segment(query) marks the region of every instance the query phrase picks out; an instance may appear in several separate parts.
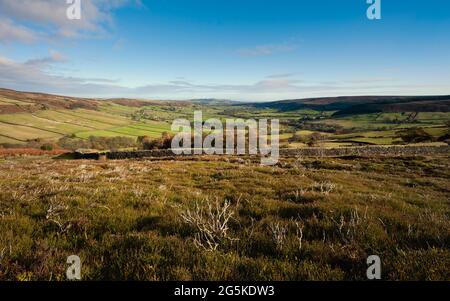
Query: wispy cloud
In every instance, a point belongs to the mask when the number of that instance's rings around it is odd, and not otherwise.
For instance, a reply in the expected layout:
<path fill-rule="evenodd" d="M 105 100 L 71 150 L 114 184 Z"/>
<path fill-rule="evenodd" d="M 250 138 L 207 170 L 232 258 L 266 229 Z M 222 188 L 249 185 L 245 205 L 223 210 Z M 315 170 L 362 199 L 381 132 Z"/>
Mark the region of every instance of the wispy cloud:
<path fill-rule="evenodd" d="M 274 74 L 266 76 L 266 78 L 274 79 L 283 78 L 288 78 L 292 77 L 296 75 L 296 73 L 283 73 L 279 74 Z"/>
<path fill-rule="evenodd" d="M 50 55 L 46 57 L 31 59 L 24 62 L 18 62 L 8 58 L 0 56 L 0 81 L 3 87 L 22 90 L 32 90 L 53 93 L 67 94 L 65 93 L 80 94 L 85 88 L 93 88 L 92 84 L 100 84 L 96 87 L 100 89 L 96 93 L 94 89 L 87 89 L 86 92 L 95 94 L 100 93 L 105 93 L 106 89 L 113 86 L 107 84 L 116 84 L 118 80 L 95 78 L 82 78 L 65 76 L 52 73 L 52 67 L 61 62 L 67 61 L 65 57 L 56 51 L 50 51 Z M 116 89 L 115 92 L 124 92 L 124 90 Z"/>
<path fill-rule="evenodd" d="M 27 43 L 31 43 L 35 41 L 37 37 L 37 33 L 25 27 L 15 24 L 9 19 L 0 19 L 0 42 L 6 43 L 18 41 Z"/>
<path fill-rule="evenodd" d="M 346 82 L 350 83 L 361 84 L 369 83 L 386 82 L 390 82 L 397 81 L 397 79 L 396 78 L 388 77 L 373 77 L 369 78 L 365 78 L 359 79 L 347 80 Z"/>
<path fill-rule="evenodd" d="M 24 65 L 31 66 L 45 67 L 53 63 L 63 62 L 67 60 L 66 59 L 63 55 L 56 51 L 52 50 L 50 50 L 50 55 L 46 57 L 31 59 L 25 62 Z"/>
<path fill-rule="evenodd" d="M 237 51 L 238 54 L 242 56 L 250 57 L 261 56 L 267 56 L 272 55 L 278 53 L 284 53 L 293 51 L 297 49 L 297 47 L 295 44 L 287 43 L 282 43 L 280 44 L 274 44 L 258 45 L 253 47 L 247 48 L 242 48 L 238 50 Z"/>
<path fill-rule="evenodd" d="M 290 78 L 287 72 L 284 77 L 279 75 L 272 78 L 267 78 L 253 83 L 239 84 L 199 83 L 184 79 L 177 79 L 172 81 L 160 83 L 152 83 L 136 87 L 123 86 L 118 79 L 98 78 L 86 78 L 66 76 L 54 73 L 52 67 L 67 60 L 63 55 L 55 51 L 51 51 L 49 55 L 45 57 L 31 59 L 24 62 L 18 62 L 6 57 L 0 57 L 0 82 L 4 88 L 79 96 L 94 97 L 126 97 L 149 98 L 181 99 L 196 98 L 227 98 L 241 100 L 274 100 L 286 98 L 297 98 L 344 95 L 380 94 L 380 90 L 390 94 L 396 94 L 408 92 L 410 94 L 433 94 L 447 89 L 448 84 L 425 83 L 418 85 L 410 83 L 398 82 L 394 83 L 367 79 L 363 79 L 358 83 L 351 83 L 347 81 L 317 83 Z"/>

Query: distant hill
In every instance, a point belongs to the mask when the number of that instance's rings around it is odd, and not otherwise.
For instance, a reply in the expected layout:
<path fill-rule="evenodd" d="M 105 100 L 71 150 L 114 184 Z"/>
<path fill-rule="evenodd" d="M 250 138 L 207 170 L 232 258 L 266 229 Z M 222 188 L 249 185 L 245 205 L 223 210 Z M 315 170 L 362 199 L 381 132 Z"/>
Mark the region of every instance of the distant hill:
<path fill-rule="evenodd" d="M 0 114 L 24 113 L 28 112 L 31 113 L 41 110 L 74 109 L 81 108 L 93 110 L 97 110 L 99 105 L 105 101 L 129 107 L 142 107 L 150 105 L 159 105 L 186 106 L 194 104 L 205 105 L 220 105 L 233 107 L 246 106 L 261 109 L 266 108 L 275 109 L 281 112 L 295 111 L 301 109 L 311 109 L 321 111 L 336 111 L 333 116 L 340 116 L 360 114 L 388 112 L 450 112 L 450 95 L 438 96 L 352 96 L 297 99 L 258 103 L 247 103 L 245 104 L 223 99 L 194 99 L 187 101 L 143 100 L 128 98 L 99 99 L 62 96 L 42 93 L 23 92 L 0 88 Z"/>
<path fill-rule="evenodd" d="M 443 96 L 353 96 L 320 98 L 298 99 L 277 101 L 265 103 L 253 103 L 249 105 L 258 108 L 267 108 L 276 109 L 283 112 L 304 109 L 310 109 L 322 111 L 338 111 L 334 114 L 338 116 L 384 112 L 450 112 L 450 95 Z"/>
<path fill-rule="evenodd" d="M 158 106 L 167 105 L 180 107 L 187 106 L 191 104 L 189 101 L 167 100 L 145 100 L 141 99 L 121 98 L 116 98 L 112 99 L 104 99 L 107 101 L 124 106 L 132 107 L 136 107 L 136 108 L 154 105 Z"/>
<path fill-rule="evenodd" d="M 191 103 L 205 105 L 232 105 L 237 103 L 236 101 L 225 99 L 221 99 L 210 98 L 206 99 L 194 99 L 190 100 Z"/>
<path fill-rule="evenodd" d="M 181 100 L 152 100 L 128 98 L 114 98 L 106 99 L 84 98 L 64 96 L 42 93 L 15 91 L 15 90 L 0 88 L 0 114 L 31 113 L 41 110 L 75 109 L 80 108 L 93 110 L 97 110 L 100 104 L 106 102 L 114 103 L 119 105 L 137 108 L 143 107 L 151 105 L 162 106 L 168 105 L 178 107 L 183 107 L 195 104 L 204 105 L 231 105 L 237 103 L 233 101 L 222 99 L 195 99 L 183 101 Z"/>
<path fill-rule="evenodd" d="M 56 109 L 71 109 L 82 108 L 95 110 L 98 106 L 98 101 L 92 99 L 71 97 L 54 95 L 42 93 L 23 92 L 7 89 L 0 88 L 0 114 L 6 114 L 26 112 L 33 112 L 41 110 Z"/>

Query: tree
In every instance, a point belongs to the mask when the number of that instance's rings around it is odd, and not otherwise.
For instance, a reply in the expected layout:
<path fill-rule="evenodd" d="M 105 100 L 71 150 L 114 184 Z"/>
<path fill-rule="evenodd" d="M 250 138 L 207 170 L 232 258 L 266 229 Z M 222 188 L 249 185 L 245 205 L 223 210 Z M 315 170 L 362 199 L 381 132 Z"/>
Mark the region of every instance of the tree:
<path fill-rule="evenodd" d="M 407 143 L 417 143 L 433 141 L 433 136 L 426 132 L 423 128 L 415 127 L 414 128 L 410 128 L 406 130 L 399 132 L 399 135 L 402 140 Z"/>
<path fill-rule="evenodd" d="M 304 140 L 305 140 L 303 136 L 297 133 L 294 133 L 288 140 L 290 143 L 295 142 L 304 142 Z"/>
<path fill-rule="evenodd" d="M 138 142 L 144 150 L 166 149 L 170 149 L 173 136 L 173 135 L 170 134 L 166 132 L 163 132 L 161 138 L 151 139 L 150 137 L 144 136 L 138 138 Z"/>
<path fill-rule="evenodd" d="M 308 140 L 307 145 L 311 147 L 316 146 L 323 140 L 323 136 L 320 133 L 316 132 L 310 135 Z"/>
<path fill-rule="evenodd" d="M 49 143 L 44 143 L 46 144 L 41 145 L 40 149 L 44 151 L 53 151 L 55 147 L 53 144 Z"/>
<path fill-rule="evenodd" d="M 445 125 L 447 126 L 449 133 L 450 131 L 450 120 L 447 120 L 445 123 Z"/>

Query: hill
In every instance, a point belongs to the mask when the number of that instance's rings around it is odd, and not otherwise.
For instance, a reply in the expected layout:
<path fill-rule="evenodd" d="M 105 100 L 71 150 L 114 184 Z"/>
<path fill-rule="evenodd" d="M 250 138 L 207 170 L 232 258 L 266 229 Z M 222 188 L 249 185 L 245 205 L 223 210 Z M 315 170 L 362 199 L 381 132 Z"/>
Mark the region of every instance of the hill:
<path fill-rule="evenodd" d="M 153 119 L 145 120 L 136 120 L 132 117 L 142 109 L 164 106 L 162 101 L 144 101 L 132 99 L 117 99 L 105 100 L 90 98 L 83 98 L 54 95 L 42 93 L 23 92 L 0 88 L 0 145 L 22 145 L 37 139 L 53 142 L 63 137 L 75 135 L 77 138 L 86 139 L 91 136 L 102 137 L 124 137 L 135 138 L 142 136 L 160 137 L 162 132 L 166 131 L 171 127 L 165 122 L 157 122 Z M 170 106 L 177 106 L 177 103 L 170 103 Z"/>
<path fill-rule="evenodd" d="M 71 109 L 82 108 L 95 110 L 98 106 L 98 101 L 91 99 L 71 97 L 41 93 L 23 92 L 0 88 L 0 114 L 4 114 L 26 112 L 34 112 L 39 110 L 60 109 Z"/>
<path fill-rule="evenodd" d="M 450 96 L 405 97 L 393 96 L 367 96 L 299 99 L 262 103 L 239 103 L 228 100 L 214 99 L 195 99 L 187 101 L 149 100 L 126 98 L 99 99 L 89 98 L 82 98 L 0 89 L 0 147 L 24 146 L 30 143 L 34 145 L 37 139 L 42 143 L 54 143 L 65 137 L 69 137 L 87 140 L 91 137 L 124 137 L 136 140 L 140 135 L 158 139 L 165 132 L 170 132 L 173 120 L 180 118 L 192 119 L 194 111 L 201 110 L 205 119 L 211 118 L 276 119 L 280 120 L 282 134 L 280 138 L 282 145 L 292 147 L 305 147 L 308 136 L 315 132 L 321 133 L 321 146 L 338 147 L 359 144 L 388 145 L 402 143 L 401 132 L 410 127 L 422 127 L 432 137 L 430 142 L 445 142 L 450 118 Z"/>
<path fill-rule="evenodd" d="M 282 112 L 299 110 L 304 109 L 308 109 L 322 111 L 336 111 L 335 115 L 340 116 L 356 114 L 360 114 L 398 112 L 450 112 L 450 96 L 446 95 L 442 96 L 353 96 L 318 98 L 300 99 L 285 100 L 266 103 L 254 103 L 249 105 L 258 108 L 268 108 L 278 110 Z"/>

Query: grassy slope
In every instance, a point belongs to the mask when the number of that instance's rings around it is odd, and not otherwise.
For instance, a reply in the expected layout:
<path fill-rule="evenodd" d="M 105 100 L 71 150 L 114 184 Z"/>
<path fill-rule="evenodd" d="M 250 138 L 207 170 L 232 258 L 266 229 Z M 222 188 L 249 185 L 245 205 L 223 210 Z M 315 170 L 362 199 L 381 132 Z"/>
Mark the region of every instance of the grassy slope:
<path fill-rule="evenodd" d="M 85 138 L 92 136 L 101 136 L 106 137 L 123 136 L 135 138 L 141 136 L 160 137 L 163 132 L 170 131 L 170 123 L 177 118 L 188 118 L 192 119 L 194 110 L 198 109 L 204 111 L 204 118 L 214 117 L 222 110 L 211 107 L 205 107 L 199 104 L 195 105 L 181 102 L 153 102 L 147 106 L 127 106 L 118 104 L 113 101 L 102 101 L 71 98 L 33 93 L 26 93 L 0 89 L 0 105 L 8 107 L 21 107 L 23 112 L 11 114 L 0 114 L 0 143 L 20 144 L 32 139 L 42 138 L 46 140 L 56 140 L 66 135 L 74 134 L 78 137 Z M 67 107 L 74 104 L 80 105 L 84 108 L 74 108 L 68 109 Z M 40 105 L 47 106 L 44 111 Z M 136 121 L 136 115 L 140 121 Z"/>
<path fill-rule="evenodd" d="M 47 140 L 56 140 L 66 135 L 74 134 L 79 137 L 84 138 L 91 136 L 102 136 L 109 137 L 120 136 L 137 137 L 141 135 L 147 135 L 153 137 L 160 137 L 162 132 L 170 130 L 170 126 L 166 122 L 146 120 L 138 122 L 132 120 L 132 115 L 142 108 L 120 105 L 110 101 L 102 101 L 42 94 L 19 92 L 10 90 L 0 89 L 0 104 L 5 108 L 16 109 L 22 112 L 5 114 L 8 110 L 0 114 L 0 143 L 23 144 L 28 140 L 40 138 Z M 164 103 L 160 106 L 152 106 L 147 109 L 155 109 L 157 114 L 149 116 L 159 120 L 158 111 L 164 112 L 168 105 Z M 165 113 L 167 117 L 180 116 L 178 112 L 172 113 L 170 111 Z M 178 110 L 186 114 L 189 110 L 179 108 Z"/>
<path fill-rule="evenodd" d="M 394 120 L 405 120 L 410 113 L 378 113 L 336 117 L 332 117 L 333 111 L 323 112 L 311 109 L 298 109 L 280 110 L 276 108 L 279 103 L 273 103 L 274 107 L 243 105 L 220 103 L 214 105 L 159 102 L 144 107 L 126 106 L 109 101 L 92 101 L 81 99 L 70 99 L 75 103 L 80 103 L 88 108 L 66 109 L 67 101 L 62 97 L 36 94 L 26 94 L 8 91 L 6 96 L 0 96 L 1 105 L 21 106 L 23 108 L 35 107 L 41 103 L 51 106 L 44 110 L 40 109 L 27 112 L 12 114 L 0 114 L 0 143 L 24 143 L 29 139 L 43 138 L 49 140 L 56 140 L 65 135 L 75 134 L 78 138 L 87 138 L 91 136 L 101 136 L 105 137 L 124 136 L 135 138 L 141 136 L 159 137 L 163 131 L 170 131 L 170 123 L 177 118 L 185 118 L 192 119 L 194 110 L 202 110 L 204 119 L 215 117 L 223 119 L 231 117 L 237 117 L 246 119 L 277 118 L 283 123 L 294 121 L 303 118 L 317 118 L 312 123 L 335 125 L 341 126 L 345 129 L 350 129 L 354 133 L 342 135 L 337 135 L 322 133 L 327 137 L 323 145 L 328 147 L 344 145 L 359 142 L 374 144 L 391 144 L 401 141 L 396 132 L 400 129 L 415 126 L 425 127 L 429 133 L 436 137 L 443 135 L 448 130 L 442 126 L 446 121 L 450 120 L 450 113 L 432 112 L 421 112 L 414 123 L 395 123 Z M 293 133 L 284 133 L 281 138 L 286 142 Z M 303 137 L 312 133 L 307 131 L 298 131 Z M 306 145 L 299 143 L 292 143 L 289 147 L 297 147 Z M 96 110 L 89 108 L 90 104 L 95 105 Z"/>
<path fill-rule="evenodd" d="M 65 279 L 66 257 L 77 253 L 83 260 L 83 279 L 133 280 L 300 280 L 365 279 L 367 256 L 375 253 L 382 258 L 382 279 L 429 279 L 450 280 L 450 225 L 449 156 L 432 157 L 332 159 L 282 159 L 283 167 L 261 167 L 258 160 L 244 165 L 235 159 L 212 158 L 200 160 L 162 161 L 65 161 L 27 158 L 0 160 L 0 250 L 7 250 L 0 259 L 0 280 Z M 222 239 L 216 252 L 195 247 L 196 228 L 184 223 L 180 215 L 198 202 L 202 207 L 215 200 L 229 200 L 234 215 L 229 224 L 229 240 Z M 287 230 L 286 238 L 276 243 L 271 227 L 278 224 Z M 51 205 L 63 209 L 46 218 Z M 303 237 L 300 247 L 296 221 L 302 229 Z M 320 185 L 336 186 L 328 192 L 321 190 Z"/>
<path fill-rule="evenodd" d="M 1 133 L 6 136 L 0 136 L 0 143 L 19 143 L 31 139 L 41 138 L 48 139 L 57 139 L 65 135 L 75 134 L 81 138 L 86 138 L 90 136 L 102 136 L 106 137 L 123 136 L 136 137 L 142 135 L 146 135 L 154 137 L 160 137 L 162 132 L 170 130 L 170 126 L 166 123 L 162 122 L 142 122 L 138 123 L 125 116 L 123 112 L 135 112 L 131 108 L 115 105 L 115 111 L 106 110 L 96 111 L 83 109 L 69 110 L 50 110 L 38 111 L 33 113 L 6 114 L 0 115 L 0 125 Z"/>

